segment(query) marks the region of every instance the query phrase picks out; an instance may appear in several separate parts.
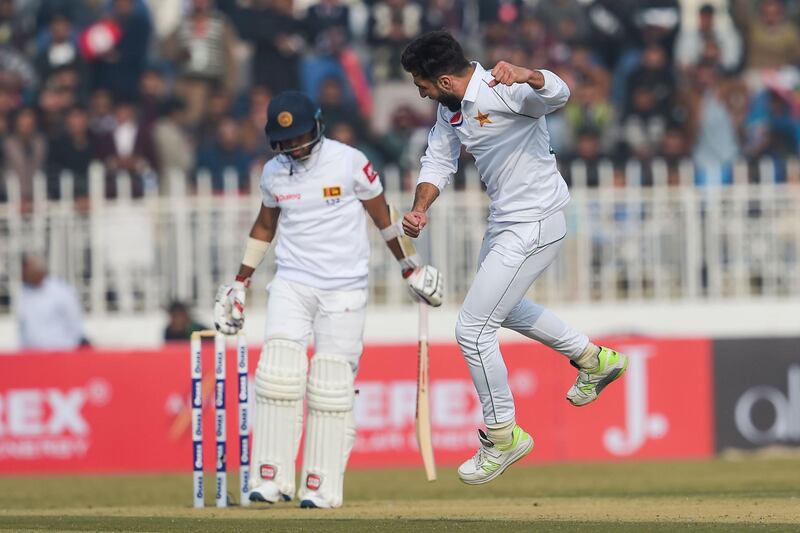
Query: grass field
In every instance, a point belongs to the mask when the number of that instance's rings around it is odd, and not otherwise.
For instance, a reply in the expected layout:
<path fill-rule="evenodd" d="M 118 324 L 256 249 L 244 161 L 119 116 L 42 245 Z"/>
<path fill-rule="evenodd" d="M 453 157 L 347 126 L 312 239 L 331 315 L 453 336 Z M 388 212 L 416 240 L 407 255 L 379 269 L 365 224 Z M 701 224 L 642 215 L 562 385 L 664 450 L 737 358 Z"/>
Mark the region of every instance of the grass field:
<path fill-rule="evenodd" d="M 29 531 L 331 531 L 352 533 L 359 531 L 483 531 L 488 527 L 511 531 L 733 531 L 800 531 L 800 458 L 750 459 L 733 460 L 577 465 L 517 466 L 488 486 L 472 487 L 460 484 L 452 468 L 440 469 L 438 482 L 428 483 L 420 470 L 355 471 L 347 474 L 345 507 L 334 510 L 300 510 L 293 504 L 257 505 L 247 508 L 191 510 L 191 484 L 189 475 L 0 478 L 0 530 Z"/>

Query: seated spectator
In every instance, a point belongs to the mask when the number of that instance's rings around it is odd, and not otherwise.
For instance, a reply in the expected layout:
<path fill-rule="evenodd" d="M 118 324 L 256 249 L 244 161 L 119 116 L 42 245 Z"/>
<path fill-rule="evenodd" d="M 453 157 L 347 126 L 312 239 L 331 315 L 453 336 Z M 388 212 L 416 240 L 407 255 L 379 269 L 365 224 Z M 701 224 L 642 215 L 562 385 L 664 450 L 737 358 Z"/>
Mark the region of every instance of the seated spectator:
<path fill-rule="evenodd" d="M 464 8 L 464 4 L 463 0 L 427 0 L 424 12 L 423 27 L 423 31 L 426 32 L 444 29 L 456 34 L 460 34 L 463 28 Z"/>
<path fill-rule="evenodd" d="M 164 77 L 160 71 L 154 68 L 148 68 L 143 73 L 139 85 L 140 95 L 139 106 L 142 123 L 146 128 L 150 128 L 159 118 L 164 108 L 163 106 L 168 97 L 169 92 Z"/>
<path fill-rule="evenodd" d="M 800 152 L 800 117 L 793 113 L 792 107 L 793 103 L 792 93 L 776 86 L 773 86 L 760 92 L 754 97 L 750 112 L 747 118 L 747 139 L 746 154 L 751 158 L 771 157 L 780 159 L 795 156 Z"/>
<path fill-rule="evenodd" d="M 168 308 L 168 322 L 164 332 L 164 340 L 169 341 L 190 340 L 192 332 L 208 329 L 204 325 L 197 322 L 192 316 L 189 309 L 184 303 L 177 301 L 173 301 Z"/>
<path fill-rule="evenodd" d="M 350 102 L 346 101 L 344 87 L 340 79 L 333 77 L 329 77 L 324 80 L 320 88 L 318 99 L 320 107 L 322 111 L 324 120 L 328 123 L 347 123 L 351 125 L 355 131 L 357 136 L 361 138 L 365 137 L 366 127 L 361 118 L 356 107 Z"/>
<path fill-rule="evenodd" d="M 48 30 L 43 39 L 41 39 L 35 63 L 39 76 L 46 81 L 54 71 L 66 68 L 73 68 L 80 72 L 80 78 L 85 79 L 88 74 L 88 68 L 78 49 L 77 42 L 77 35 L 69 18 L 64 13 L 53 13 L 49 23 Z"/>
<path fill-rule="evenodd" d="M 778 0 L 763 0 L 756 2 L 749 0 L 732 0 L 735 19 L 744 37 L 747 51 L 745 66 L 747 70 L 776 69 L 787 64 L 796 64 L 800 59 L 800 28 L 787 17 L 783 3 Z"/>
<path fill-rule="evenodd" d="M 18 111 L 13 121 L 14 125 L 13 133 L 6 138 L 3 143 L 3 159 L 6 173 L 12 173 L 12 176 L 6 175 L 6 179 L 16 179 L 22 201 L 27 203 L 33 200 L 33 181 L 36 174 L 43 171 L 47 155 L 47 143 L 45 138 L 38 129 L 36 112 L 31 108 L 25 107 Z"/>
<path fill-rule="evenodd" d="M 352 37 L 350 26 L 350 10 L 348 6 L 343 4 L 338 0 L 322 0 L 309 8 L 306 15 L 306 26 L 308 33 L 309 41 L 318 52 L 326 54 L 332 49 L 338 49 L 342 43 L 348 43 Z"/>
<path fill-rule="evenodd" d="M 662 140 L 666 127 L 667 119 L 658 107 L 658 99 L 655 92 L 646 85 L 636 86 L 632 95 L 631 110 L 622 121 L 620 132 L 621 138 L 620 155 L 627 157 L 634 157 L 640 159 L 649 159 L 655 152 Z"/>
<path fill-rule="evenodd" d="M 581 42 L 585 42 L 589 34 L 589 28 L 584 7 L 576 0 L 552 0 L 545 2 L 539 2 L 534 11 L 534 16 L 542 21 L 543 25 L 551 30 L 559 41 L 567 45 L 573 45 Z"/>
<path fill-rule="evenodd" d="M 423 11 L 421 6 L 409 0 L 378 0 L 371 8 L 368 33 L 368 41 L 371 47 L 374 77 L 379 83 L 383 81 L 405 79 L 406 75 L 402 68 L 400 61 L 400 55 L 407 44 L 422 32 Z"/>
<path fill-rule="evenodd" d="M 17 308 L 20 348 L 38 350 L 71 350 L 85 342 L 80 301 L 76 290 L 65 282 L 49 275 L 43 259 L 34 255 L 24 255 L 22 262 L 22 276 L 23 286 L 20 292 Z"/>
<path fill-rule="evenodd" d="M 210 173 L 212 181 L 212 187 L 215 192 L 225 191 L 225 176 L 227 171 L 232 170 L 237 176 L 239 189 L 245 189 L 249 175 L 252 158 L 244 149 L 241 142 L 241 135 L 239 126 L 233 118 L 225 117 L 221 122 L 218 129 L 216 138 L 211 142 L 204 143 L 198 148 L 197 159 L 197 171 L 205 170 Z"/>
<path fill-rule="evenodd" d="M 206 143 L 215 140 L 220 125 L 223 120 L 233 114 L 231 98 L 223 91 L 217 91 L 212 94 L 205 111 L 203 119 L 199 125 L 193 130 L 198 144 Z"/>
<path fill-rule="evenodd" d="M 71 174 L 74 186 L 73 196 L 77 199 L 88 198 L 88 169 L 93 157 L 92 139 L 90 134 L 88 114 L 84 108 L 74 107 L 66 114 L 66 125 L 64 133 L 50 145 L 47 161 L 48 197 L 53 198 L 60 198 L 60 182 L 62 173 L 66 171 Z"/>
<path fill-rule="evenodd" d="M 176 92 L 187 104 L 187 120 L 190 125 L 197 125 L 202 119 L 212 93 L 220 90 L 232 97 L 238 80 L 236 69 L 237 64 L 234 57 L 234 50 L 237 38 L 235 30 L 225 15 L 215 9 L 213 0 L 192 0 L 189 14 L 185 17 L 172 37 L 167 41 L 166 53 L 178 63 L 179 76 L 176 85 Z"/>
<path fill-rule="evenodd" d="M 159 182 L 161 193 L 167 193 L 171 192 L 171 180 L 180 178 L 186 180 L 194 166 L 195 158 L 195 151 L 191 140 L 186 130 L 185 106 L 182 100 L 176 97 L 172 97 L 163 102 L 161 106 L 160 117 L 153 126 L 153 139 L 157 157 L 160 178 Z"/>
<path fill-rule="evenodd" d="M 569 186 L 582 185 L 586 187 L 596 188 L 599 184 L 600 163 L 607 158 L 609 153 L 602 151 L 602 141 L 599 131 L 587 125 L 583 127 L 577 132 L 574 151 L 571 156 L 559 158 L 559 167 L 562 175 Z M 576 183 L 580 178 L 576 177 L 573 173 L 578 163 L 583 163 L 585 170 L 585 183 Z"/>
<path fill-rule="evenodd" d="M 145 3 L 138 3 L 134 0 L 112 0 L 109 17 L 119 27 L 122 33 L 119 42 L 110 50 L 100 55 L 93 64 L 93 80 L 95 88 L 106 88 L 116 97 L 135 101 L 139 96 L 139 81 L 145 65 L 151 31 L 149 15 Z"/>
<path fill-rule="evenodd" d="M 91 133 L 96 136 L 100 136 L 112 133 L 116 125 L 116 120 L 114 116 L 114 104 L 111 92 L 105 89 L 99 89 L 92 92 L 89 102 L 89 124 Z"/>
<path fill-rule="evenodd" d="M 685 69 L 698 64 L 702 60 L 709 60 L 706 50 L 708 43 L 714 43 L 719 54 L 718 62 L 727 71 L 734 71 L 739 65 L 742 59 L 742 39 L 738 32 L 729 19 L 723 19 L 716 14 L 716 10 L 712 4 L 704 4 L 699 8 L 698 19 L 698 26 L 694 28 L 681 30 L 677 40 L 675 54 L 676 61 L 679 66 Z"/>
<path fill-rule="evenodd" d="M 263 166 L 273 155 L 271 148 L 267 140 L 264 129 L 266 122 L 267 108 L 271 99 L 271 95 L 266 87 L 255 86 L 250 90 L 247 115 L 240 121 L 240 129 L 243 149 L 253 157 L 252 168 L 260 170 Z"/>
<path fill-rule="evenodd" d="M 125 172 L 130 176 L 133 196 L 137 197 L 143 194 L 146 186 L 157 185 L 151 182 L 154 178 L 153 170 L 157 168 L 155 152 L 152 140 L 151 132 L 142 126 L 138 118 L 135 106 L 129 101 L 120 101 L 115 107 L 115 116 L 116 122 L 113 132 L 100 135 L 97 139 L 97 155 L 105 164 L 107 173 L 106 178 L 106 192 L 108 197 L 115 197 L 117 193 L 117 178 L 119 173 Z"/>
<path fill-rule="evenodd" d="M 255 85 L 266 86 L 274 94 L 288 90 L 297 90 L 299 86 L 299 64 L 303 53 L 307 47 L 306 38 L 308 33 L 305 22 L 297 19 L 294 14 L 293 0 L 254 0 L 253 7 L 239 10 L 237 20 L 237 27 L 243 39 L 250 41 L 254 47 L 254 55 L 252 63 L 252 80 Z"/>
<path fill-rule="evenodd" d="M 673 94 L 675 87 L 675 76 L 671 71 L 665 49 L 659 44 L 651 43 L 643 51 L 640 64 L 630 75 L 627 81 L 627 88 L 626 93 L 629 98 L 625 106 L 626 113 L 633 109 L 633 93 L 645 91 L 649 92 L 653 100 L 653 112 L 667 117 L 670 112 Z"/>

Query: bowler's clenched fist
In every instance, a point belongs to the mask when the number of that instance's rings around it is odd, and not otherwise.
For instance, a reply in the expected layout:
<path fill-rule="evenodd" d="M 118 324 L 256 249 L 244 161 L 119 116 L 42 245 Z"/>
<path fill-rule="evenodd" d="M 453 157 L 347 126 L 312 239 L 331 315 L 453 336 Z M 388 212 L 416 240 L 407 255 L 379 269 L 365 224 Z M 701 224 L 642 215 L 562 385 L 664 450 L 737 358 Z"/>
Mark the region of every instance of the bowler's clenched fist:
<path fill-rule="evenodd" d="M 406 214 L 405 215 L 402 223 L 405 234 L 413 238 L 418 237 L 421 231 L 427 224 L 427 216 L 424 212 L 413 211 Z"/>

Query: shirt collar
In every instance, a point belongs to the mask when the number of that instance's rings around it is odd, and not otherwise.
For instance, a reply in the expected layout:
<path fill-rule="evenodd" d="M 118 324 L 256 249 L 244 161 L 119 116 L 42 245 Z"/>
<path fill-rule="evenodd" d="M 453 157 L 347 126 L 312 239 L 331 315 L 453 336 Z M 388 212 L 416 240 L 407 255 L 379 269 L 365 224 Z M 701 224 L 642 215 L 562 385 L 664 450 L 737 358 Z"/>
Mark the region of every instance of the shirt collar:
<path fill-rule="evenodd" d="M 491 73 L 487 71 L 477 62 L 471 62 L 476 67 L 467 86 L 462 102 L 473 102 L 476 100 L 481 83 L 487 78 L 491 78 Z"/>

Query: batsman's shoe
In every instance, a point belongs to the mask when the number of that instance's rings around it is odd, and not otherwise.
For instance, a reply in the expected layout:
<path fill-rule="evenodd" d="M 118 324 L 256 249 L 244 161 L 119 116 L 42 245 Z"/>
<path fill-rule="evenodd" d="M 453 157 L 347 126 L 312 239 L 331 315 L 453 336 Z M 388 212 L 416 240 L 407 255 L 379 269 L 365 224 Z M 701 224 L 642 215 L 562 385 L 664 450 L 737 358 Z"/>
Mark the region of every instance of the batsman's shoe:
<path fill-rule="evenodd" d="M 576 382 L 569 390 L 566 397 L 569 402 L 576 406 L 583 406 L 594 401 L 607 385 L 621 377 L 628 365 L 628 357 L 620 353 L 605 347 L 601 347 L 598 357 L 599 365 L 592 369 L 581 368 L 573 361 L 569 362 L 580 370 Z"/>
<path fill-rule="evenodd" d="M 275 503 L 279 501 L 289 501 L 293 498 L 289 495 L 281 493 L 276 483 L 269 481 L 265 481 L 255 488 L 251 490 L 249 497 L 250 501 L 255 502 Z"/>
<path fill-rule="evenodd" d="M 458 470 L 459 478 L 465 483 L 473 485 L 487 483 L 499 476 L 511 465 L 531 452 L 534 445 L 533 439 L 517 424 L 512 431 L 512 442 L 507 447 L 496 446 L 487 436 L 483 430 L 479 429 L 478 433 L 481 446 L 473 457 L 462 464 Z"/>
<path fill-rule="evenodd" d="M 313 492 L 309 492 L 303 496 L 303 498 L 300 503 L 300 508 L 332 508 L 333 506 L 323 497 L 317 493 Z"/>

